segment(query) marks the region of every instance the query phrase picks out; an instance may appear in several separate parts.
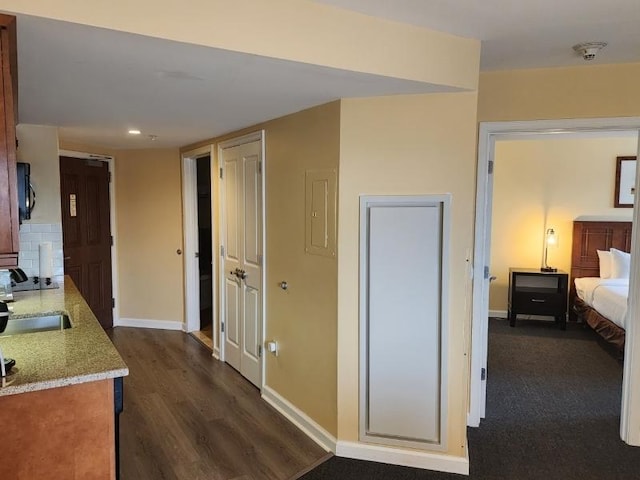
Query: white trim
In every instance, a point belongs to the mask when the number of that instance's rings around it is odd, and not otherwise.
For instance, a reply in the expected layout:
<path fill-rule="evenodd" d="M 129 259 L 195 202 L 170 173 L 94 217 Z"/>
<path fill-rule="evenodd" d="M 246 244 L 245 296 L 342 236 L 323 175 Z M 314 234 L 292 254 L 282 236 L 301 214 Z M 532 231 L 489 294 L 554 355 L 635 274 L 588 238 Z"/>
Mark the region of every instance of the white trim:
<path fill-rule="evenodd" d="M 508 316 L 508 312 L 505 310 L 489 310 L 489 317 L 500 318 L 504 318 L 505 320 Z"/>
<path fill-rule="evenodd" d="M 262 306 L 262 321 L 260 337 L 260 344 L 263 344 L 266 333 L 267 318 L 266 309 L 267 286 L 266 277 L 267 266 L 266 251 L 266 160 L 266 134 L 264 129 L 218 143 L 216 148 L 218 169 L 223 168 L 222 161 L 222 150 L 236 146 L 257 141 L 261 141 L 261 159 L 262 163 L 261 178 L 262 204 L 261 221 L 262 247 L 261 284 Z M 225 276 L 224 256 L 214 252 L 220 259 L 218 286 L 219 290 L 219 300 L 218 304 L 219 310 L 219 357 L 221 361 L 225 361 L 225 350 L 224 346 L 226 337 L 222 329 L 222 321 L 226 320 L 224 315 L 225 307 L 225 296 L 224 292 Z M 219 183 L 220 187 L 218 208 L 219 216 L 219 234 L 218 249 L 225 247 L 225 228 L 226 222 L 224 201 L 226 188 L 223 176 Z M 264 351 L 260 359 L 261 369 L 260 390 L 266 389 L 266 363 L 264 359 Z"/>
<path fill-rule="evenodd" d="M 469 464 L 468 449 L 465 448 L 465 457 L 459 457 L 438 453 L 405 449 L 345 441 L 338 441 L 336 452 L 336 456 L 349 458 L 424 469 L 465 475 L 469 475 Z"/>
<path fill-rule="evenodd" d="M 58 149 L 58 162 L 60 156 L 75 158 L 107 161 L 110 177 L 110 184 L 109 188 L 110 202 L 110 231 L 113 238 L 113 244 L 111 248 L 111 266 L 112 288 L 112 296 L 115 304 L 112 313 L 114 327 L 120 318 L 120 307 L 118 299 L 119 287 L 118 260 L 117 249 L 118 242 L 117 227 L 116 192 L 115 157 L 112 156 L 73 151 L 70 150 Z"/>
<path fill-rule="evenodd" d="M 274 408 L 310 438 L 327 451 L 336 452 L 336 438 L 318 424 L 306 414 L 296 407 L 270 387 L 265 385 L 262 390 L 262 399 Z"/>
<path fill-rule="evenodd" d="M 182 195 L 183 217 L 183 253 L 185 300 L 185 323 L 187 332 L 200 330 L 199 307 L 199 275 L 195 253 L 197 249 L 197 209 L 195 184 L 196 180 L 196 160 L 186 155 L 182 155 Z"/>
<path fill-rule="evenodd" d="M 209 155 L 212 166 L 214 162 L 214 145 L 209 145 L 182 154 L 182 183 L 183 217 L 183 255 L 185 294 L 185 323 L 187 332 L 200 331 L 200 285 L 198 260 L 195 254 L 198 250 L 197 217 L 197 181 L 196 160 L 201 157 Z M 212 302 L 215 309 L 216 301 L 216 277 L 212 275 Z M 217 256 L 212 252 L 213 271 L 215 272 Z M 215 345 L 217 332 L 213 331 L 213 341 Z M 215 247 L 215 242 L 212 242 L 212 251 Z M 213 194 L 211 199 L 213 204 Z"/>
<path fill-rule="evenodd" d="M 218 144 L 218 151 L 224 149 L 249 143 L 256 141 L 264 141 L 264 130 L 259 130 L 251 133 L 223 141 Z"/>
<path fill-rule="evenodd" d="M 470 380 L 470 399 L 468 417 L 468 426 L 479 426 L 480 420 L 484 415 L 484 390 L 486 383 L 480 380 L 481 369 L 486 367 L 487 342 L 488 338 L 487 323 L 487 309 L 483 303 L 488 294 L 488 280 L 484 280 L 484 266 L 489 264 L 489 248 L 487 242 L 490 236 L 491 220 L 485 214 L 492 201 L 490 177 L 488 173 L 488 162 L 494 158 L 494 146 L 496 139 L 508 139 L 527 134 L 550 135 L 574 132 L 604 132 L 628 130 L 640 130 L 640 117 L 545 120 L 502 122 L 480 122 L 477 167 L 476 214 L 475 221 L 474 264 L 473 303 Z M 621 438 L 629 443 L 640 444 L 640 402 L 633 403 L 634 392 L 640 391 L 640 356 L 633 356 L 634 345 L 640 346 L 640 332 L 635 331 L 634 322 L 630 321 L 631 328 L 627 328 L 623 385 L 621 425 Z M 629 306 L 628 313 L 631 318 L 640 320 L 640 309 L 634 299 L 634 290 L 630 287 Z M 632 255 L 631 276 L 640 282 L 640 255 Z M 640 246 L 640 235 L 634 234 L 632 241 L 632 251 L 637 251 Z M 640 219 L 637 203 L 634 209 L 634 219 Z M 639 409 L 636 415 L 630 410 L 635 408 Z"/>
<path fill-rule="evenodd" d="M 627 316 L 625 324 L 625 346 L 622 395 L 622 406 L 620 430 L 620 436 L 627 443 L 634 446 L 640 446 L 640 400 L 638 392 L 640 385 L 640 354 L 640 333 L 636 323 L 640 321 L 640 299 L 637 294 L 640 284 L 640 233 L 638 228 L 632 228 L 630 279 Z M 640 223 L 640 206 L 636 200 L 633 212 L 633 226 L 637 227 Z M 640 187 L 640 169 L 637 168 L 635 186 L 637 192 Z M 638 158 L 640 158 L 640 137 L 637 151 Z"/>
<path fill-rule="evenodd" d="M 185 331 L 184 323 L 179 321 L 171 321 L 148 319 L 120 318 L 117 323 L 114 320 L 114 327 L 126 327 L 143 328 L 165 330 L 172 330 Z"/>
<path fill-rule="evenodd" d="M 266 167 L 267 163 L 266 154 L 266 133 L 264 129 L 259 132 L 259 138 L 261 142 L 261 153 L 262 167 L 261 171 L 262 213 L 261 224 L 262 232 L 262 321 L 261 341 L 263 345 L 266 337 L 267 315 L 266 301 L 268 289 L 268 285 L 266 280 L 267 262 L 266 224 Z M 261 369 L 261 390 L 266 387 L 266 362 L 263 355 Z M 331 451 L 336 451 L 334 447 Z M 263 352 L 266 351 L 263 347 Z"/>
<path fill-rule="evenodd" d="M 97 154 L 85 152 L 81 152 L 61 149 L 58 150 L 60 156 L 83 159 L 102 160 L 104 161 L 113 160 L 115 157 L 108 155 Z"/>
<path fill-rule="evenodd" d="M 221 251 L 226 248 L 225 237 L 226 232 L 225 227 L 226 220 L 225 205 L 226 185 L 224 181 L 224 172 L 219 180 L 218 205 L 218 245 L 219 250 L 217 254 L 219 260 L 218 279 L 218 295 L 219 299 L 218 306 L 218 314 L 219 322 L 218 326 L 219 342 L 219 360 L 226 363 L 225 350 L 226 334 L 223 328 L 226 323 L 225 309 L 226 307 L 225 284 L 225 257 Z M 219 143 L 216 147 L 218 173 L 224 170 L 222 148 Z"/>

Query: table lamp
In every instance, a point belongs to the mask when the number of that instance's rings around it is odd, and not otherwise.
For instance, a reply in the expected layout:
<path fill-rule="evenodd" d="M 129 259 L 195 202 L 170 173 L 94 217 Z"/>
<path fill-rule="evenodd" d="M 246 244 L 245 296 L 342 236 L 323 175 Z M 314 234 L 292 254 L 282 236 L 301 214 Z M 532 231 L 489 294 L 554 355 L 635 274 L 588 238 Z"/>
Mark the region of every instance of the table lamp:
<path fill-rule="evenodd" d="M 544 259 L 544 263 L 541 269 L 542 272 L 557 272 L 557 268 L 551 267 L 548 264 L 548 250 L 549 246 L 556 246 L 558 242 L 558 238 L 553 228 L 548 228 L 546 231 L 545 238 Z"/>

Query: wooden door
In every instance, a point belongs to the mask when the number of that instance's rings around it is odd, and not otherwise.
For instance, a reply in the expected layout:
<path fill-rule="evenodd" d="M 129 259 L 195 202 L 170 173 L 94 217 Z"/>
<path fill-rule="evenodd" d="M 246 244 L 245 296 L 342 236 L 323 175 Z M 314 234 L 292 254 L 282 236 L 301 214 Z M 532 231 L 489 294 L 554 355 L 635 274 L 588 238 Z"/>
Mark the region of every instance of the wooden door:
<path fill-rule="evenodd" d="M 223 319 L 225 326 L 225 360 L 259 388 L 261 381 L 262 307 L 262 214 L 261 141 L 256 141 L 222 150 L 221 162 L 223 169 L 223 217 L 225 237 L 223 242 L 224 248 L 224 284 L 225 306 Z"/>
<path fill-rule="evenodd" d="M 107 162 L 101 161 L 64 157 L 60 157 L 61 197 L 63 232 L 64 265 L 65 274 L 71 277 L 104 329 L 113 326 L 112 298 L 111 247 L 109 189 L 109 174 Z"/>

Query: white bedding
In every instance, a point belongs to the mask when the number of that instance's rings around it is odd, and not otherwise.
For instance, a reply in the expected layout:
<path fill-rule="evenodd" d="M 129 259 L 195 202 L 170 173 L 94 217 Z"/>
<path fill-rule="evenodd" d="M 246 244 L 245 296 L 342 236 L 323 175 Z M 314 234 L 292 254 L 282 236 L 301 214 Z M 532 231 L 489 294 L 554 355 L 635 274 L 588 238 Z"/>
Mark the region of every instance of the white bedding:
<path fill-rule="evenodd" d="M 627 307 L 628 289 L 628 279 L 605 279 L 593 277 L 583 277 L 574 280 L 578 297 L 591 307 L 620 327 L 624 328 L 625 319 Z"/>

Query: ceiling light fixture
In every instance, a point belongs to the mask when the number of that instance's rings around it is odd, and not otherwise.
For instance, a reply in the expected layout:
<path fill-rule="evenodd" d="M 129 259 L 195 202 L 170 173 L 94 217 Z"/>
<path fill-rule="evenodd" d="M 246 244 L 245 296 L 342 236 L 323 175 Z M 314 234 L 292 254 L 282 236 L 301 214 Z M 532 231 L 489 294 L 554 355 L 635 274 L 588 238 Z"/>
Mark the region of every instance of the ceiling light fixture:
<path fill-rule="evenodd" d="M 598 52 L 602 49 L 607 46 L 607 42 L 587 42 L 579 44 L 573 46 L 573 50 L 579 54 L 586 61 L 590 61 L 594 60 Z"/>
<path fill-rule="evenodd" d="M 137 129 L 129 129 L 128 132 L 131 135 L 140 135 L 141 133 L 141 131 Z"/>

